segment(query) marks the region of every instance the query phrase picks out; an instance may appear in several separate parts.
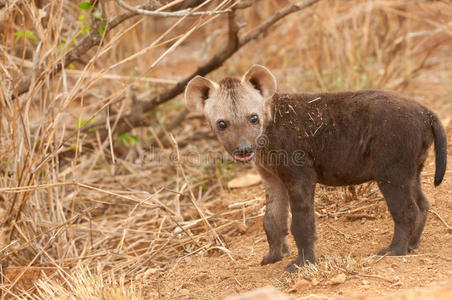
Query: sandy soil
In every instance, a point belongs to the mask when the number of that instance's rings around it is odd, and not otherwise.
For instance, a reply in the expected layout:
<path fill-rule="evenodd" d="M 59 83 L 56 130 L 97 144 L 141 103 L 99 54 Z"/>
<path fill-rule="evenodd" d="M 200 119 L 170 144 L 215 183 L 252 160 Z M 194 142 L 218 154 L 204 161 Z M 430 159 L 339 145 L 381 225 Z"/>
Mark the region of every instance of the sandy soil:
<path fill-rule="evenodd" d="M 358 195 L 349 200 L 344 197 L 333 197 L 341 192 L 328 190 L 324 187 L 319 187 L 316 195 L 317 227 L 318 235 L 317 248 L 318 264 L 316 268 L 301 271 L 297 274 L 289 274 L 283 270 L 285 265 L 295 257 L 295 242 L 290 238 L 292 254 L 281 262 L 261 267 L 260 262 L 267 249 L 267 243 L 262 223 L 262 215 L 250 220 L 245 216 L 247 226 L 237 230 L 235 234 L 223 236 L 231 253 L 230 257 L 222 251 L 206 252 L 186 257 L 171 265 L 164 271 L 156 272 L 149 283 L 153 290 L 153 297 L 164 299 L 220 299 L 228 295 L 243 292 L 270 284 L 287 293 L 300 280 L 308 280 L 292 293 L 295 298 L 321 298 L 338 296 L 365 295 L 369 296 L 386 295 L 402 290 L 448 284 L 452 284 L 452 233 L 434 212 L 429 214 L 420 248 L 404 257 L 377 257 L 372 255 L 391 241 L 393 224 L 385 204 L 375 186 L 366 191 L 359 191 Z M 439 215 L 447 224 L 452 224 L 452 164 L 449 164 L 444 182 L 438 188 L 433 187 L 434 161 L 431 153 L 422 175 L 423 189 L 431 203 L 431 209 Z M 264 197 L 263 185 L 221 192 L 218 196 L 221 201 L 217 211 L 226 211 L 229 204 Z M 452 123 L 447 128 L 450 150 L 452 145 Z M 363 208 L 357 211 L 349 210 Z"/>

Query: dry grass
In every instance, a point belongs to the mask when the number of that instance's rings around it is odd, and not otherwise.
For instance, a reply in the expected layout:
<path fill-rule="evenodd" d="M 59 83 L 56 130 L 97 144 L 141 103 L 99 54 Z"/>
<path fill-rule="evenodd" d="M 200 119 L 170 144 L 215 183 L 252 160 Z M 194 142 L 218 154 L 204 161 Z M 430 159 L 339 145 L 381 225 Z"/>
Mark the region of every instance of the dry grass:
<path fill-rule="evenodd" d="M 196 31 L 174 50 L 165 52 L 198 21 L 199 17 L 186 19 L 176 26 L 177 19 L 136 18 L 127 21 L 112 32 L 97 49 L 91 50 L 54 77 L 47 71 L 60 62 L 65 52 L 83 37 L 90 14 L 77 8 L 76 1 L 52 1 L 41 5 L 39 1 L 11 1 L 0 12 L 0 67 L 2 71 L 0 102 L 0 197 L 1 217 L 0 255 L 3 266 L 53 266 L 59 270 L 59 280 L 40 281 L 32 298 L 48 299 L 57 296 L 68 300 L 82 294 L 88 298 L 135 299 L 154 293 L 140 288 L 149 271 L 160 272 L 177 259 L 200 253 L 229 254 L 222 236 L 233 234 L 250 218 L 262 215 L 263 198 L 246 205 L 223 207 L 215 195 L 227 179 L 243 169 L 219 158 L 227 157 L 198 118 L 189 119 L 173 131 L 177 146 L 163 125 L 184 109 L 180 97 L 149 114 L 151 125 L 102 140 L 95 134 L 80 132 L 80 126 L 114 114 L 133 110 L 133 101 L 144 101 L 192 71 L 220 47 L 226 36 L 224 28 L 226 16 L 218 16 Z M 275 72 L 283 91 L 341 90 L 369 88 L 394 89 L 421 96 L 443 115 L 451 110 L 452 38 L 452 7 L 445 1 L 356 1 L 324 0 L 314 7 L 285 19 L 267 35 L 243 48 L 218 71 L 211 75 L 215 80 L 227 74 L 240 75 L 253 63 L 265 64 Z M 287 2 L 274 0 L 257 2 L 258 8 L 239 11 L 239 21 L 248 23 L 241 30 L 246 32 Z M 16 101 L 12 100 L 16 83 L 26 75 L 34 75 L 33 87 Z M 107 15 L 114 16 L 120 7 L 109 1 L 102 4 Z M 72 148 L 75 152 L 71 158 L 58 157 L 57 152 Z M 1 285 L 3 292 L 11 291 L 15 282 Z M 371 194 L 370 190 L 364 189 L 357 193 Z M 174 154 L 183 162 L 174 163 Z M 340 262 L 346 268 L 349 262 Z"/>
<path fill-rule="evenodd" d="M 46 278 L 36 283 L 37 289 L 35 295 L 30 295 L 30 298 L 41 299 L 76 299 L 78 295 L 83 295 L 83 299 L 103 299 L 107 300 L 144 299 L 141 289 L 131 282 L 126 281 L 124 276 L 116 276 L 109 272 L 105 272 L 100 265 L 96 268 L 88 267 L 82 267 L 79 265 L 76 269 L 72 270 L 71 275 L 62 272 L 58 273 L 58 279 L 52 279 Z"/>

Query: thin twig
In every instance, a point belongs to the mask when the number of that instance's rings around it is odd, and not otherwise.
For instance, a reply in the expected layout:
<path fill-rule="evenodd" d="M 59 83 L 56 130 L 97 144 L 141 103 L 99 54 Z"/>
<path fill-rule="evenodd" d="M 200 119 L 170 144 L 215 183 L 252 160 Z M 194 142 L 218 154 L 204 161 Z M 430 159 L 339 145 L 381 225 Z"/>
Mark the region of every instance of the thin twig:
<path fill-rule="evenodd" d="M 305 0 L 287 6 L 268 18 L 260 25 L 247 34 L 241 37 L 238 36 L 239 27 L 234 20 L 234 9 L 229 15 L 228 21 L 229 29 L 228 33 L 229 37 L 228 41 L 223 49 L 218 52 L 208 61 L 203 65 L 197 68 L 197 70 L 185 78 L 181 80 L 172 88 L 158 95 L 147 101 L 143 101 L 136 110 L 143 112 L 139 114 L 130 113 L 120 116 L 120 122 L 116 128 L 115 132 L 125 132 L 135 127 L 141 126 L 143 124 L 142 120 L 146 118 L 145 114 L 160 105 L 172 99 L 184 91 L 185 87 L 189 81 L 197 75 L 204 76 L 217 69 L 229 58 L 241 48 L 251 41 L 257 38 L 267 31 L 270 27 L 283 18 L 290 14 L 306 8 L 321 0 Z M 100 121 L 81 129 L 85 132 L 92 128 L 102 125 L 104 121 Z M 107 133 L 103 129 L 101 133 L 101 138 L 105 138 Z"/>
<path fill-rule="evenodd" d="M 76 45 L 66 53 L 64 55 L 61 60 L 64 63 L 59 63 L 44 71 L 50 74 L 55 74 L 61 71 L 65 67 L 69 66 L 73 62 L 80 59 L 84 55 L 92 48 L 99 45 L 102 41 L 102 37 L 99 33 L 99 27 L 102 22 L 94 22 L 94 27 Z M 138 15 L 136 12 L 130 11 L 122 13 L 107 21 L 104 32 L 104 37 L 113 29 L 128 19 Z M 29 91 L 32 86 L 32 76 L 28 76 L 18 83 L 16 92 L 12 96 L 13 100 L 19 96 Z M 152 1 L 136 8 L 148 10 L 156 10 L 163 7 L 157 2 Z M 196 1 L 195 3 L 192 5 L 196 5 Z"/>
<path fill-rule="evenodd" d="M 115 1 L 122 7 L 132 12 L 132 13 L 149 16 L 158 17 L 181 17 L 190 15 L 191 16 L 209 15 L 222 14 L 226 13 L 231 12 L 231 9 L 211 11 L 207 11 L 195 12 L 190 8 L 178 11 L 171 12 L 153 11 L 145 9 L 141 9 L 141 8 L 128 5 L 124 1 L 120 0 Z"/>
<path fill-rule="evenodd" d="M 212 227 L 204 213 L 198 205 L 196 201 L 190 181 L 187 178 L 184 170 L 181 164 L 179 162 L 178 164 L 179 168 L 184 179 L 188 186 L 188 189 L 191 197 L 189 197 L 192 203 L 200 216 L 207 227 L 211 232 L 214 237 L 218 242 L 221 246 L 223 249 L 227 249 L 223 242 L 213 227 Z M 177 156 L 177 161 L 180 162 L 180 153 L 177 144 L 177 142 L 173 136 L 171 134 L 171 138 L 175 148 Z M 232 261 L 234 261 L 234 260 L 228 251 L 225 251 Z"/>
<path fill-rule="evenodd" d="M 334 214 L 331 215 L 335 217 L 345 214 L 351 214 L 356 212 L 359 211 L 370 208 L 376 206 L 380 204 L 380 201 L 377 202 L 372 204 L 371 204 L 360 207 L 355 209 L 343 211 L 342 212 L 338 212 Z"/>
<path fill-rule="evenodd" d="M 335 268 L 347 274 L 347 273 L 354 276 L 363 277 L 380 279 L 391 283 L 394 283 L 395 280 L 392 280 L 385 277 L 379 275 L 369 274 L 365 274 L 359 273 L 355 271 L 347 271 L 346 269 L 339 267 L 336 266 Z"/>
<path fill-rule="evenodd" d="M 452 229 L 444 219 L 435 211 L 431 209 L 430 208 L 429 212 L 435 215 L 446 227 L 449 233 L 452 233 Z"/>
<path fill-rule="evenodd" d="M 333 226 L 327 223 L 327 226 L 337 232 L 341 234 L 347 239 L 349 239 L 349 236 L 345 233 L 339 230 Z"/>
<path fill-rule="evenodd" d="M 395 281 L 379 275 L 367 274 L 357 273 L 355 274 L 351 274 L 358 277 L 360 277 L 373 278 L 382 280 L 390 283 L 394 283 Z"/>

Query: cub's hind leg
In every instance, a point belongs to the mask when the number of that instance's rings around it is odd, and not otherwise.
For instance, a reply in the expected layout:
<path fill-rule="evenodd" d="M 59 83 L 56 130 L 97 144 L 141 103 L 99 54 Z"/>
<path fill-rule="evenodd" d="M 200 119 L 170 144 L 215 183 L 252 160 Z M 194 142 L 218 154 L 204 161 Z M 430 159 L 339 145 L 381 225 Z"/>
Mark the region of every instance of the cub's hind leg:
<path fill-rule="evenodd" d="M 394 234 L 390 245 L 386 248 L 381 249 L 378 254 L 379 255 L 387 254 L 397 256 L 406 255 L 408 250 L 408 246 L 411 239 L 416 230 L 420 212 L 413 195 L 411 180 L 404 180 L 406 181 L 390 182 L 379 182 L 378 185 L 385 199 L 394 222 Z"/>
<path fill-rule="evenodd" d="M 415 199 L 419 212 L 417 215 L 413 232 L 411 234 L 410 240 L 408 246 L 408 252 L 418 248 L 420 243 L 420 239 L 425 226 L 429 208 L 429 202 L 423 192 L 421 187 L 420 174 L 422 167 L 420 167 L 416 175 L 416 179 L 413 186 L 413 195 Z"/>

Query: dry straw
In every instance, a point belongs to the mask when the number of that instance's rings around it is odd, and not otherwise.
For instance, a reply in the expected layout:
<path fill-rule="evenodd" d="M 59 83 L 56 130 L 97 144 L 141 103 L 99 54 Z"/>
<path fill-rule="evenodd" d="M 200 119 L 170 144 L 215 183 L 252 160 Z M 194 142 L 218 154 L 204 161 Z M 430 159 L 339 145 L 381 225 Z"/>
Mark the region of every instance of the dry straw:
<path fill-rule="evenodd" d="M 146 280 L 182 258 L 193 255 L 227 255 L 235 259 L 223 237 L 238 233 L 236 226 L 261 217 L 264 200 L 259 196 L 229 200 L 218 197 L 226 180 L 236 172 L 227 162 L 208 158 L 193 164 L 183 159 L 195 153 L 200 155 L 209 151 L 222 154 L 222 150 L 195 116 L 182 122 L 186 114 L 179 98 L 155 109 L 133 125 L 122 115 L 138 113 L 134 109 L 190 74 L 228 43 L 228 11 L 235 11 L 236 28 L 229 23 L 229 28 L 242 34 L 241 48 L 212 78 L 218 78 L 226 74 L 241 74 L 253 63 L 267 64 L 280 79 L 280 89 L 289 91 L 379 88 L 416 91 L 420 85 L 433 98 L 440 95 L 435 87 L 451 76 L 452 7 L 445 1 L 356 1 L 324 0 L 311 7 L 273 23 L 270 31 L 252 31 L 260 25 L 270 21 L 274 12 L 282 7 L 279 1 L 206 1 L 176 18 L 133 17 L 114 1 L 100 1 L 92 10 L 82 10 L 73 1 L 0 1 L 0 64 L 1 74 L 0 105 L 0 200 L 1 219 L 0 254 L 3 267 L 24 266 L 18 277 L 4 280 L 1 288 L 4 294 L 43 299 L 74 299 L 75 295 L 106 299 L 137 299 L 151 295 L 156 291 L 146 289 Z M 54 275 L 43 275 L 37 285 L 24 292 L 15 286 L 32 266 L 55 267 Z M 115 21 L 107 25 L 108 34 L 97 39 L 98 47 L 87 48 L 67 64 L 68 54 L 90 36 L 101 30 L 105 17 Z M 171 133 L 165 132 L 165 124 L 182 112 Z M 172 1 L 165 8 L 177 7 L 183 1 Z M 131 131 L 117 132 L 118 128 L 131 128 Z M 243 200 L 250 205 L 234 205 Z M 127 1 L 128 5 L 137 4 L 141 1 Z M 104 136 L 98 132 L 106 129 L 108 133 Z M 193 13 L 211 10 L 215 13 Z M 141 9 L 153 10 L 146 4 Z M 28 84 L 24 90 L 21 80 Z"/>

